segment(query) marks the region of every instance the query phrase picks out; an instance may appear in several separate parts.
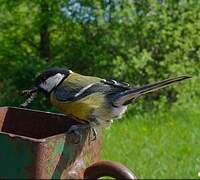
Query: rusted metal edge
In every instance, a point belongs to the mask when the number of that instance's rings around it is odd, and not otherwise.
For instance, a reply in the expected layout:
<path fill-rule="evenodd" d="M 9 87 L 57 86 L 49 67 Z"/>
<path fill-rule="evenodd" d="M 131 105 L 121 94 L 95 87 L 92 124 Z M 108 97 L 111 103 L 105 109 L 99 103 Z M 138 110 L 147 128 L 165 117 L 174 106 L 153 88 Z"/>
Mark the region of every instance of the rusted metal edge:
<path fill-rule="evenodd" d="M 1 106 L 1 108 L 5 108 L 6 110 L 6 108 L 20 110 L 28 111 L 33 112 L 43 113 L 51 115 L 55 115 L 62 116 L 67 118 L 67 116 L 61 113 L 57 113 L 45 111 L 38 110 L 34 109 L 24 108 L 12 106 Z"/>
<path fill-rule="evenodd" d="M 84 179 L 97 179 L 106 176 L 112 177 L 116 179 L 137 179 L 136 177 L 128 168 L 121 164 L 116 162 L 110 161 L 98 161 L 100 162 L 95 163 L 87 168 L 86 169 L 84 173 Z"/>
<path fill-rule="evenodd" d="M 11 134 L 13 133 L 0 132 L 0 134 L 8 136 L 12 138 L 19 138 L 24 140 L 28 140 L 33 142 L 42 143 L 46 141 L 46 138 L 40 139 L 33 138 L 21 135 Z"/>

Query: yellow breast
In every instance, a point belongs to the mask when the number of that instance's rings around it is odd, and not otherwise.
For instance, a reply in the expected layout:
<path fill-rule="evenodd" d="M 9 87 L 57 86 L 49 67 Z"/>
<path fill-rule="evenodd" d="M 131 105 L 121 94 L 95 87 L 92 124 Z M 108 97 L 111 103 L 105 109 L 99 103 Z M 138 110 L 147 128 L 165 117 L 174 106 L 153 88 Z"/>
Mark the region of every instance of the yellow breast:
<path fill-rule="evenodd" d="M 83 98 L 79 100 L 71 102 L 69 101 L 61 102 L 63 101 L 58 101 L 54 95 L 53 94 L 52 92 L 51 97 L 51 103 L 63 113 L 67 115 L 72 115 L 78 118 L 83 120 L 88 121 L 91 119 L 91 116 L 95 109 L 96 112 L 106 108 L 106 104 L 105 99 L 103 94 L 98 92 L 99 93 L 94 93 Z"/>

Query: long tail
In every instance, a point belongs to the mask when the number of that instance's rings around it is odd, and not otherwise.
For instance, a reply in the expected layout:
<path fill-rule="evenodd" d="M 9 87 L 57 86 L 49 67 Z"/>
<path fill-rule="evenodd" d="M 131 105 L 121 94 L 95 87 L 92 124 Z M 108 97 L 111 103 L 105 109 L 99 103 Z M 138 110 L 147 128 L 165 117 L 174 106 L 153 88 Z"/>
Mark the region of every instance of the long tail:
<path fill-rule="evenodd" d="M 114 97 L 112 102 L 114 106 L 119 106 L 127 104 L 132 100 L 135 99 L 140 96 L 144 94 L 158 90 L 168 86 L 172 84 L 192 77 L 188 76 L 179 76 L 181 77 L 177 77 L 165 80 L 152 84 L 145 85 L 141 87 L 137 88 L 133 88 L 133 89 L 122 92 L 118 94 Z"/>

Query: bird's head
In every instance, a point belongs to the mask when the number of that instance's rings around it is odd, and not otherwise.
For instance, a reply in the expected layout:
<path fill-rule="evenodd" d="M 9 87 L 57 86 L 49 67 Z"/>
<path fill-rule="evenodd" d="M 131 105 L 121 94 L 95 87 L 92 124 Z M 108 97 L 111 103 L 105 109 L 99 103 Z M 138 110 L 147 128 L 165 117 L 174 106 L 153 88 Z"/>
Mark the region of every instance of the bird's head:
<path fill-rule="evenodd" d="M 62 83 L 62 82 L 71 72 L 70 70 L 63 68 L 50 68 L 42 73 L 37 77 L 35 82 L 35 86 L 37 89 L 42 91 L 46 93 L 49 93 L 60 84 Z"/>
<path fill-rule="evenodd" d="M 64 68 L 60 68 L 54 67 L 56 68 L 50 68 L 43 72 L 36 78 L 35 83 L 33 88 L 29 90 L 24 90 L 22 93 L 22 95 L 28 96 L 28 98 L 25 103 L 21 105 L 21 106 L 25 107 L 33 101 L 33 100 L 36 96 L 38 91 L 45 92 L 43 93 L 48 94 L 50 93 L 58 86 L 62 83 L 65 78 L 69 76 L 70 72 L 71 73 L 73 72 L 69 70 Z"/>

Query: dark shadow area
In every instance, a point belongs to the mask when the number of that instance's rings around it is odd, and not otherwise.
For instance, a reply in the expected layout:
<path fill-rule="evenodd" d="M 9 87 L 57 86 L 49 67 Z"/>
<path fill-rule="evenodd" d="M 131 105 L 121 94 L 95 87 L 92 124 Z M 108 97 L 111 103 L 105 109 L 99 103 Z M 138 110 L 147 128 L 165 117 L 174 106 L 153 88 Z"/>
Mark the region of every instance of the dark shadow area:
<path fill-rule="evenodd" d="M 68 118 L 62 114 L 52 113 L 43 112 L 30 110 L 16 108 L 10 107 L 8 108 L 4 107 L 6 108 L 1 108 L 0 123 L 0 131 L 8 133 L 16 134 L 17 135 L 21 135 L 33 138 L 40 139 L 59 134 L 63 133 L 67 131 L 71 125 L 78 124 L 78 123 L 73 120 Z"/>

